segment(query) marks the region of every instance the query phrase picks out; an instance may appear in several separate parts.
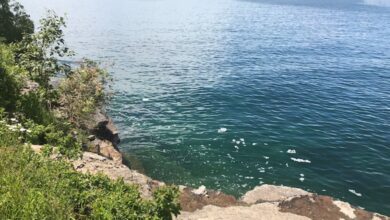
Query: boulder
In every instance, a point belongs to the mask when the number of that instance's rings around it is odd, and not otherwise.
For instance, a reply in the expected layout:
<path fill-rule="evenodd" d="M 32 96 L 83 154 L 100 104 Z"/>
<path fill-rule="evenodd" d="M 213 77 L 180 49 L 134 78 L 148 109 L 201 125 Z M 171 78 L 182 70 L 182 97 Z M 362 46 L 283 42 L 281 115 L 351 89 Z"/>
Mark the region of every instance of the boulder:
<path fill-rule="evenodd" d="M 247 192 L 241 199 L 244 202 L 248 204 L 254 204 L 260 202 L 276 202 L 285 200 L 289 198 L 305 195 L 310 195 L 312 194 L 308 192 L 298 188 L 289 187 L 283 186 L 278 186 L 265 184 L 260 186 L 256 186 L 253 190 Z"/>
<path fill-rule="evenodd" d="M 88 151 L 98 154 L 112 160 L 117 163 L 120 164 L 122 164 L 123 160 L 121 152 L 109 141 L 108 140 L 104 140 L 98 139 L 96 138 L 88 144 Z"/>
<path fill-rule="evenodd" d="M 86 125 L 88 131 L 92 134 L 96 136 L 97 138 L 110 141 L 116 148 L 120 141 L 119 134 L 118 130 L 114 124 L 111 118 L 110 118 L 104 113 L 99 109 L 97 109 L 93 115 L 93 119 L 90 123 Z"/>
<path fill-rule="evenodd" d="M 104 140 L 100 140 L 99 147 L 100 155 L 104 156 L 110 159 L 111 159 L 117 163 L 122 164 L 122 155 L 114 146 L 110 141 Z"/>

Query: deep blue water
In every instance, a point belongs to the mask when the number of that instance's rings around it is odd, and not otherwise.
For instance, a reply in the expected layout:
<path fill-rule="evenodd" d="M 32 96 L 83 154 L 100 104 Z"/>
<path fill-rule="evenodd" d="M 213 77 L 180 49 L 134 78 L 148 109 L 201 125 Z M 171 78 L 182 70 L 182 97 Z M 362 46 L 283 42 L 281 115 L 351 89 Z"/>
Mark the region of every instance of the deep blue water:
<path fill-rule="evenodd" d="M 134 166 L 152 177 L 171 183 L 199 186 L 203 184 L 210 188 L 219 189 L 238 196 L 257 185 L 264 183 L 295 186 L 319 193 L 333 196 L 374 211 L 390 214 L 390 7 L 389 0 L 369 0 L 364 3 L 352 0 L 339 1 L 289 0 L 250 0 L 246 1 L 230 0 L 200 1 L 190 0 L 117 1 L 99 0 L 72 1 L 24 0 L 24 4 L 35 20 L 43 15 L 44 8 L 51 8 L 60 13 L 67 12 L 68 26 L 66 37 L 68 43 L 78 54 L 73 60 L 89 57 L 106 63 L 115 80 L 114 89 L 115 94 L 108 109 L 121 131 L 121 149 L 131 155 Z M 306 162 L 295 162 L 299 158 Z"/>

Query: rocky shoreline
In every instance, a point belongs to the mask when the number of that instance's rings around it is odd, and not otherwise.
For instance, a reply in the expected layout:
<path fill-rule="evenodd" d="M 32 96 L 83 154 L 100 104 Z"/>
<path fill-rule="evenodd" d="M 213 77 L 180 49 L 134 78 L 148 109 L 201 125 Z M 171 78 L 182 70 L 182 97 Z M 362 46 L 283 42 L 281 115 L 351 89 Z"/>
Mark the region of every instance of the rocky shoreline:
<path fill-rule="evenodd" d="M 184 186 L 179 186 L 181 194 L 179 199 L 182 210 L 180 215 L 176 217 L 177 220 L 214 219 L 234 220 L 241 219 L 251 219 L 255 220 L 264 219 L 268 220 L 273 219 L 289 219 L 293 220 L 314 219 L 343 219 L 348 220 L 352 219 L 365 220 L 389 220 L 390 218 L 379 214 L 366 211 L 364 209 L 352 206 L 348 203 L 340 201 L 328 196 L 319 195 L 297 188 L 264 184 L 256 187 L 252 190 L 247 192 L 242 198 L 237 199 L 233 196 L 217 191 L 208 190 L 203 185 L 196 189 Z M 72 161 L 75 170 L 84 173 L 96 174 L 101 173 L 106 175 L 112 179 L 123 178 L 125 183 L 134 184 L 139 186 L 142 198 L 151 198 L 152 193 L 155 188 L 166 184 L 153 179 L 135 170 L 131 169 L 123 163 L 123 156 L 118 147 L 120 140 L 118 131 L 112 120 L 102 110 L 97 110 L 94 115 L 92 122 L 86 129 L 91 133 L 88 144 L 81 158 Z M 33 150 L 40 152 L 40 146 L 33 146 Z"/>

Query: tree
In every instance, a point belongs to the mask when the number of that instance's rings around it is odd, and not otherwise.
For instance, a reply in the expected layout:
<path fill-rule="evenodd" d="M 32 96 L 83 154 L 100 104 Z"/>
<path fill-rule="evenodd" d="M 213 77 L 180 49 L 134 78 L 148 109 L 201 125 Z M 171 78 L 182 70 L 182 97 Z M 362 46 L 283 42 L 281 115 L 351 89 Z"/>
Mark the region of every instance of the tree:
<path fill-rule="evenodd" d="M 59 74 L 68 75 L 71 71 L 70 66 L 57 60 L 60 57 L 68 57 L 73 55 L 73 51 L 70 51 L 65 45 L 62 28 L 65 27 L 65 21 L 63 17 L 58 16 L 52 11 L 48 11 L 47 17 L 40 20 L 40 25 L 37 32 L 24 37 L 21 41 L 15 44 L 15 59 L 19 66 L 20 66 L 27 70 L 30 80 L 39 84 L 39 88 L 43 99 L 46 100 L 46 103 L 50 108 L 52 100 L 56 98 L 55 90 L 51 87 L 53 87 L 50 82 L 51 78 Z"/>
<path fill-rule="evenodd" d="M 28 14 L 25 11 L 23 6 L 19 3 L 8 0 L 0 0 L 0 42 L 10 43 L 20 41 L 25 34 L 32 34 L 34 31 L 34 25 Z"/>

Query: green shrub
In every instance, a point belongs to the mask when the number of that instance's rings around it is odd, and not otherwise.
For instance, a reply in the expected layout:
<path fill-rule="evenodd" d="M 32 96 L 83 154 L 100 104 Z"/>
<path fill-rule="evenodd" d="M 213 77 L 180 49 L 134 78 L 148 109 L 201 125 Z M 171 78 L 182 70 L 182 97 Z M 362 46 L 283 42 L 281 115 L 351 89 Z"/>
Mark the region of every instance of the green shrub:
<path fill-rule="evenodd" d="M 70 165 L 63 161 L 56 161 L 47 159 L 32 152 L 28 148 L 20 147 L 0 147 L 1 152 L 0 157 L 0 216 L 5 219 L 120 219 L 171 219 L 171 215 L 178 213 L 179 207 L 177 199 L 179 189 L 172 187 L 165 187 L 156 191 L 152 200 L 141 199 L 137 186 L 124 184 L 123 180 L 113 181 L 104 176 L 93 176 L 75 172 Z"/>
<path fill-rule="evenodd" d="M 58 150 L 58 153 L 69 158 L 77 157 L 81 153 L 82 147 L 82 141 L 84 136 L 77 135 L 77 131 L 73 130 L 71 126 L 65 122 L 61 125 L 56 126 L 55 124 L 50 124 L 46 126 L 39 124 L 34 123 L 34 122 L 30 120 L 23 124 L 26 130 L 26 131 L 22 136 L 24 141 L 28 143 L 40 145 L 47 145 L 46 148 L 50 153 L 55 146 Z"/>
<path fill-rule="evenodd" d="M 25 72 L 21 68 L 16 65 L 14 58 L 14 54 L 11 46 L 3 45 L 5 44 L 0 44 L 0 103 L 0 107 L 5 109 L 6 111 L 11 112 L 15 111 L 17 107 L 17 102 L 20 95 L 20 89 L 22 88 L 24 80 L 24 76 Z"/>
<path fill-rule="evenodd" d="M 19 137 L 19 133 L 17 129 L 18 129 L 16 125 L 9 125 L 6 117 L 5 116 L 4 109 L 0 108 L 0 146 L 8 147 L 11 146 L 17 145 L 21 143 L 21 141 Z M 0 153 L 1 155 L 1 151 Z"/>
<path fill-rule="evenodd" d="M 44 100 L 44 94 L 39 90 L 37 91 L 31 91 L 27 93 L 20 95 L 18 102 L 18 112 L 22 114 L 24 118 L 30 119 L 34 121 L 36 123 L 47 125 L 56 121 L 54 114 L 51 111 L 46 105 L 46 102 L 42 100 Z"/>
<path fill-rule="evenodd" d="M 107 72 L 98 67 L 98 65 L 92 61 L 84 60 L 80 67 L 73 71 L 65 78 L 61 80 L 58 90 L 59 96 L 59 102 L 61 106 L 59 109 L 61 116 L 67 119 L 78 127 L 86 127 L 86 125 L 91 118 L 91 113 L 95 112 L 96 108 L 101 107 L 107 98 L 107 95 L 105 91 L 105 84 L 108 78 Z"/>

